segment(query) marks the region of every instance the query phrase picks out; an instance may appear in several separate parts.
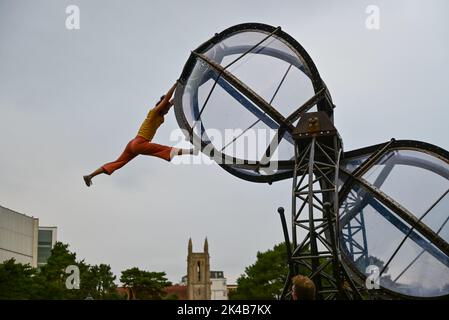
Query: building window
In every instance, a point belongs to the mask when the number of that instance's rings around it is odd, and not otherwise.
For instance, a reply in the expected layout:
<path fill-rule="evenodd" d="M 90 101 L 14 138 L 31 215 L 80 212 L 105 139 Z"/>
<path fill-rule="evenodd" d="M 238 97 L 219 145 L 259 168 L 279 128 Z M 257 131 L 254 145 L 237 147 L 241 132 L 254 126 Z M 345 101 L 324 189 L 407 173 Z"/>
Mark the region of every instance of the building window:
<path fill-rule="evenodd" d="M 198 261 L 197 264 L 197 272 L 198 282 L 201 281 L 201 270 L 200 261 Z"/>
<path fill-rule="evenodd" d="M 47 261 L 51 254 L 52 246 L 52 242 L 53 234 L 52 230 L 39 230 L 38 235 L 38 265 L 40 266 L 46 264 Z"/>

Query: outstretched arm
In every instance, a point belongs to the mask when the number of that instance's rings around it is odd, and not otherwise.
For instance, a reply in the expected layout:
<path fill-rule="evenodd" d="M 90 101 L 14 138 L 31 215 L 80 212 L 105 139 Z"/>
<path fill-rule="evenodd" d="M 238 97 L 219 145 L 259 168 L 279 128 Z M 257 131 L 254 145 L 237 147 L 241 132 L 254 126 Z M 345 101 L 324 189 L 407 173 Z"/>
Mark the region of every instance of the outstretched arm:
<path fill-rule="evenodd" d="M 159 102 L 155 108 L 156 111 L 161 113 L 162 114 L 166 114 L 172 106 L 171 99 L 175 90 L 177 86 L 177 81 L 169 90 L 165 95 L 163 99 Z"/>

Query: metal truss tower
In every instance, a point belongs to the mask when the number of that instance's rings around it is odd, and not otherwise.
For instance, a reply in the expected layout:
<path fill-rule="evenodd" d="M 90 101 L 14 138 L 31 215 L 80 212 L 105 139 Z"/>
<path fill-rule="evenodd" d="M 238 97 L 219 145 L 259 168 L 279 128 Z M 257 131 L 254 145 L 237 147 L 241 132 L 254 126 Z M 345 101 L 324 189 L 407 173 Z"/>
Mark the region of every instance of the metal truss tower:
<path fill-rule="evenodd" d="M 338 192 L 339 180 L 338 176 L 340 157 L 342 153 L 341 140 L 336 129 L 325 112 L 313 112 L 305 114 L 296 127 L 293 136 L 295 140 L 295 162 L 293 178 L 292 193 L 291 233 L 293 248 L 289 248 L 290 273 L 298 274 L 305 273 L 312 279 L 317 289 L 317 295 L 319 299 L 350 299 L 359 295 L 358 290 L 342 266 L 339 249 L 338 224 L 338 213 L 339 209 Z M 289 294 L 290 280 L 289 276 L 283 292 L 284 297 Z M 289 238 L 286 234 L 286 244 Z"/>

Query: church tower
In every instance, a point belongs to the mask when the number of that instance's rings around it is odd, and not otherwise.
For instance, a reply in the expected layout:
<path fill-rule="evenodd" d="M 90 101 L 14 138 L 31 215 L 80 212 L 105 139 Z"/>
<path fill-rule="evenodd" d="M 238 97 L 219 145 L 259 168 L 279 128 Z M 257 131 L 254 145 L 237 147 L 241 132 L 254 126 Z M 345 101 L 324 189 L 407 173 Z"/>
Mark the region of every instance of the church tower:
<path fill-rule="evenodd" d="M 211 298 L 210 264 L 209 263 L 210 258 L 208 248 L 208 241 L 206 237 L 204 244 L 204 252 L 193 252 L 192 245 L 192 241 L 193 240 L 189 239 L 188 247 L 187 268 L 187 296 L 189 300 L 210 300 Z"/>

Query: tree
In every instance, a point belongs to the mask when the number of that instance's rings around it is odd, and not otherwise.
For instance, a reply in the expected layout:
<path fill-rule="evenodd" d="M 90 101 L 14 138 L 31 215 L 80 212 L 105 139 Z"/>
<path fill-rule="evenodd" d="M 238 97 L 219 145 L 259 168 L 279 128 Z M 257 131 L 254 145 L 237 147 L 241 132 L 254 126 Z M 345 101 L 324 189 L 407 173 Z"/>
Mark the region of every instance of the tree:
<path fill-rule="evenodd" d="M 76 291 L 67 289 L 65 283 L 67 275 L 64 270 L 71 265 L 77 265 L 76 260 L 76 253 L 69 252 L 68 245 L 60 242 L 56 242 L 45 265 L 41 267 L 38 277 L 36 280 L 45 283 L 45 290 L 41 294 L 39 298 L 44 299 L 78 299 L 79 297 Z"/>
<path fill-rule="evenodd" d="M 133 268 L 123 271 L 120 280 L 124 286 L 130 290 L 132 299 L 160 300 L 164 297 L 165 293 L 163 289 L 172 284 L 167 280 L 165 272 L 152 272 L 141 270 L 136 267 Z"/>
<path fill-rule="evenodd" d="M 102 264 L 90 266 L 83 261 L 76 261 L 76 254 L 72 252 L 68 249 L 68 245 L 57 242 L 52 250 L 51 255 L 45 265 L 39 269 L 35 269 L 28 265 L 18 263 L 13 259 L 0 264 L 0 299 L 84 299 L 88 296 L 98 299 L 118 299 L 122 297 L 116 292 L 116 286 L 114 282 L 116 278 L 113 274 L 109 265 Z M 78 266 L 80 273 L 80 288 L 71 290 L 66 287 L 66 280 L 69 275 L 65 273 L 66 268 L 71 265 Z"/>
<path fill-rule="evenodd" d="M 9 299 L 34 299 L 40 290 L 33 280 L 36 275 L 36 270 L 27 264 L 16 263 L 15 259 L 13 258 L 0 264 L 0 300 Z"/>
<path fill-rule="evenodd" d="M 288 273 L 287 256 L 285 245 L 283 242 L 274 246 L 274 248 L 265 252 L 257 252 L 257 259 L 255 263 L 245 268 L 245 273 L 238 278 L 237 283 L 238 285 L 237 290 L 230 294 L 230 299 L 261 299 L 265 300 L 276 299 L 280 297 Z"/>
<path fill-rule="evenodd" d="M 258 252 L 255 263 L 245 268 L 245 273 L 237 279 L 237 289 L 229 294 L 229 299 L 234 300 L 240 299 L 245 300 L 263 299 L 264 300 L 279 299 L 282 293 L 288 273 L 288 262 L 285 244 L 284 242 L 274 246 L 273 248 L 264 252 Z M 304 266 L 299 266 L 299 274 L 307 275 L 310 271 L 306 270 Z M 326 267 L 328 271 L 332 268 Z M 308 251 L 307 247 L 304 252 Z"/>
<path fill-rule="evenodd" d="M 28 264 L 21 264 L 12 259 L 0 264 L 0 299 L 55 299 L 59 300 L 72 299 L 84 299 L 89 296 L 95 299 L 119 299 L 124 298 L 116 291 L 117 287 L 115 283 L 116 277 L 112 272 L 110 266 L 105 264 L 89 265 L 84 260 L 76 261 L 76 253 L 70 251 L 67 244 L 57 242 L 54 246 L 46 264 L 39 269 L 35 269 Z M 121 282 L 130 289 L 136 299 L 161 299 L 165 298 L 174 299 L 173 295 L 168 297 L 163 289 L 172 284 L 167 280 L 165 272 L 155 272 L 143 271 L 135 268 L 122 271 Z M 80 289 L 70 289 L 65 286 L 68 275 L 66 271 L 68 266 L 77 266 L 79 270 Z"/>
<path fill-rule="evenodd" d="M 70 252 L 68 245 L 57 242 L 54 247 L 46 265 L 41 268 L 40 276 L 45 280 L 48 285 L 47 289 L 48 293 L 45 298 L 52 299 L 85 299 L 88 295 L 95 299 L 117 299 L 121 297 L 116 292 L 116 286 L 114 282 L 116 277 L 112 272 L 110 266 L 105 264 L 95 265 L 88 265 L 84 260 L 76 261 L 76 253 Z M 70 290 L 66 288 L 65 284 L 68 274 L 64 273 L 68 265 L 75 265 L 79 268 L 80 274 L 80 286 L 79 290 Z"/>
<path fill-rule="evenodd" d="M 80 267 L 81 281 L 81 289 L 86 296 L 90 294 L 94 299 L 116 299 L 120 298 L 116 291 L 117 286 L 114 282 L 116 277 L 112 272 L 110 266 L 105 264 L 95 265 L 91 266 L 85 265 L 83 260 L 84 267 L 84 273 Z"/>

